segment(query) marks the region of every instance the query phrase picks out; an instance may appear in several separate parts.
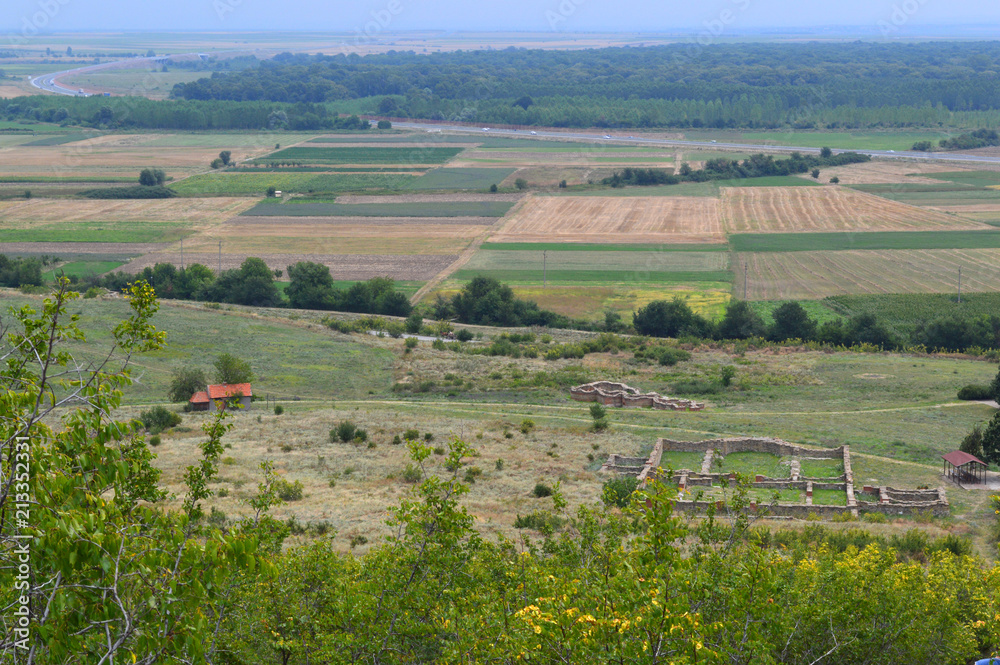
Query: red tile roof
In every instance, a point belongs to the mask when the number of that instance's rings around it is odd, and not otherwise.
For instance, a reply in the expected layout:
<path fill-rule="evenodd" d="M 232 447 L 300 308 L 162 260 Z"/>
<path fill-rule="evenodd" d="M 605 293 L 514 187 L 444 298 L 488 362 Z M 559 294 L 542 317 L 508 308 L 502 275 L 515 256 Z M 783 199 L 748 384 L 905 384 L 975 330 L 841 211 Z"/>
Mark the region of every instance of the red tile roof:
<path fill-rule="evenodd" d="M 206 403 L 210 402 L 207 392 L 203 391 L 199 391 L 192 396 L 189 401 L 191 403 L 199 403 L 197 404 Z"/>
<path fill-rule="evenodd" d="M 241 396 L 252 397 L 251 383 L 243 383 L 241 384 L 232 384 L 208 385 L 208 397 L 211 399 L 218 399 Z"/>
<path fill-rule="evenodd" d="M 955 451 L 942 456 L 943 459 L 956 467 L 960 467 L 970 463 L 978 463 L 979 465 L 986 466 L 986 463 L 980 460 L 976 457 L 970 454 L 960 451 Z"/>

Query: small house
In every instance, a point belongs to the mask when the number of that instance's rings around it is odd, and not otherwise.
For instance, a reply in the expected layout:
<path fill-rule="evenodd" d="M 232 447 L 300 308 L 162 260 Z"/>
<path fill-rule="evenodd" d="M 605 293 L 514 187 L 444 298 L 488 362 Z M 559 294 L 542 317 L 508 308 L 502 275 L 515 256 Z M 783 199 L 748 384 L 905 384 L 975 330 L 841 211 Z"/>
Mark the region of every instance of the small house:
<path fill-rule="evenodd" d="M 252 402 L 252 388 L 250 383 L 242 383 L 240 384 L 224 384 L 208 385 L 206 391 L 199 391 L 192 396 L 189 401 L 192 411 L 209 411 L 211 403 L 215 403 L 217 409 L 222 410 L 234 407 L 244 409 L 249 409 Z"/>

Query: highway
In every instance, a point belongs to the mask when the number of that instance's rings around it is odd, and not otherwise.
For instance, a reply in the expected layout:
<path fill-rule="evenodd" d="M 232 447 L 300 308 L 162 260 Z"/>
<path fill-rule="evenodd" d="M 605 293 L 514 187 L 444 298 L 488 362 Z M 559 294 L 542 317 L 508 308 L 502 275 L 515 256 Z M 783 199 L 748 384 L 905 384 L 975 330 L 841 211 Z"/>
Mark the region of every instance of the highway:
<path fill-rule="evenodd" d="M 821 149 L 812 147 L 752 144 L 726 142 L 661 139 L 590 132 L 558 132 L 541 130 L 521 130 L 486 128 L 472 128 L 465 126 L 411 122 L 396 122 L 395 127 L 427 131 L 442 131 L 480 135 L 484 134 L 523 137 L 571 139 L 593 141 L 600 145 L 611 145 L 616 144 L 725 149 L 732 149 L 744 151 L 818 154 Z M 848 149 L 830 146 L 834 153 L 855 152 L 879 158 L 953 162 L 971 164 L 1000 164 L 1000 157 L 936 152 Z M 151 58 L 136 58 L 128 60 L 104 63 L 44 75 L 32 79 L 31 84 L 39 89 L 58 94 L 86 97 L 85 93 L 62 86 L 57 83 L 57 78 L 73 73 L 116 67 L 127 64 L 131 66 L 142 60 L 154 60 Z"/>

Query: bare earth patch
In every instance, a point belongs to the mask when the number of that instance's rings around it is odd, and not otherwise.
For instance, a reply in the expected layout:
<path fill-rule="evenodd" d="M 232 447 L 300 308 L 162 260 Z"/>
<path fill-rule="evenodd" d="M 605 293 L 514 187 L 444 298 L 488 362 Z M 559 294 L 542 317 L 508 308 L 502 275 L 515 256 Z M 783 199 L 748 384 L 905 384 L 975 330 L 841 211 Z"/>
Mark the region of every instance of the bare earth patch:
<path fill-rule="evenodd" d="M 490 240 L 494 242 L 578 242 L 635 243 L 720 243 L 724 241 L 719 215 L 718 200 L 706 197 L 533 197 L 527 201 Z"/>
<path fill-rule="evenodd" d="M 857 231 L 922 231 L 990 228 L 981 223 L 839 187 L 746 187 L 742 188 L 722 188 L 722 223 L 729 233 L 767 233 Z"/>
<path fill-rule="evenodd" d="M 972 249 L 968 250 L 909 250 L 800 252 L 739 254 L 738 261 L 749 265 L 748 298 L 755 300 L 801 299 L 818 299 L 834 295 L 850 294 L 911 293 L 947 293 L 956 291 L 958 270 L 962 267 L 963 289 L 973 292 L 994 292 L 1000 290 L 1000 249 Z"/>
<path fill-rule="evenodd" d="M 222 255 L 221 266 L 223 270 L 237 268 L 249 256 L 260 257 L 272 270 L 285 270 L 288 266 L 300 261 L 320 263 L 329 266 L 334 280 L 360 280 L 387 276 L 399 280 L 423 281 L 429 279 L 445 268 L 456 259 L 456 255 L 425 255 L 325 254 L 272 254 L 256 253 L 227 253 Z M 123 270 L 133 274 L 157 263 L 171 263 L 181 266 L 181 256 L 179 252 L 154 252 L 141 257 L 123 266 Z M 219 254 L 184 251 L 184 264 L 200 263 L 215 270 L 219 264 Z"/>
<path fill-rule="evenodd" d="M 147 253 L 159 251 L 167 247 L 172 243 L 104 243 L 82 242 L 16 242 L 12 243 L 2 243 L 2 249 L 3 253 L 31 255 L 49 254 L 54 256 L 84 254 L 97 254 L 106 255 L 110 254 L 139 256 Z"/>

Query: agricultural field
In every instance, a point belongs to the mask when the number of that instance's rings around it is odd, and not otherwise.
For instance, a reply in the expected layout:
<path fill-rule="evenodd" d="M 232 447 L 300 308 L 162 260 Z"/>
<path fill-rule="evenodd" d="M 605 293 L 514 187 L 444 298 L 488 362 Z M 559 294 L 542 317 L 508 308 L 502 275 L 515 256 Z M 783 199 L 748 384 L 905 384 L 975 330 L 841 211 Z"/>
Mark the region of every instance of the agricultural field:
<path fill-rule="evenodd" d="M 938 212 L 905 205 L 887 199 L 841 187 L 751 188 L 723 188 L 721 208 L 722 225 L 728 233 L 790 233 L 834 231 L 912 231 L 986 229 L 986 225 Z"/>
<path fill-rule="evenodd" d="M 554 281 L 580 281 L 566 274 L 608 273 L 607 281 L 620 281 L 616 276 L 626 281 L 655 281 L 648 276 L 669 273 L 683 273 L 687 274 L 704 273 L 713 277 L 728 270 L 728 254 L 721 252 L 613 252 L 614 245 L 607 245 L 608 251 L 547 251 L 545 262 L 549 276 Z M 463 271 L 488 273 L 501 271 L 538 273 L 541 278 L 542 251 L 499 251 L 486 249 L 480 251 L 463 267 Z M 703 281 L 723 281 L 717 279 Z"/>
<path fill-rule="evenodd" d="M 958 286 L 958 272 L 961 267 L 963 291 L 978 292 L 994 292 L 1000 290 L 1000 249 L 968 249 L 960 250 L 815 251 L 770 253 L 742 253 L 737 256 L 736 264 L 748 266 L 748 298 L 754 300 L 819 299 L 835 295 L 856 294 L 931 293 L 954 293 Z"/>
<path fill-rule="evenodd" d="M 337 202 L 319 203 L 292 198 L 286 205 L 265 201 L 244 212 L 242 216 L 296 217 L 300 216 L 323 217 L 475 217 L 497 218 L 502 217 L 513 207 L 514 202 L 498 201 L 456 201 L 393 203 L 367 203 L 345 204 Z"/>
<path fill-rule="evenodd" d="M 492 185 L 498 185 L 515 171 L 511 168 L 439 168 L 430 171 L 424 175 L 407 183 L 406 189 L 413 190 L 486 190 Z"/>
<path fill-rule="evenodd" d="M 392 190 L 401 189 L 414 180 L 412 175 L 371 173 L 353 174 L 325 173 L 321 174 L 307 173 L 207 173 L 190 177 L 170 186 L 181 195 L 187 197 L 210 196 L 252 196 L 263 197 L 268 187 L 274 187 L 279 191 L 294 193 L 323 192 L 335 193 L 368 190 Z"/>
<path fill-rule="evenodd" d="M 253 205 L 253 201 L 237 198 L 136 200 L 58 199 L 33 198 L 28 200 L 0 201 L 0 215 L 6 223 L 16 227 L 35 222 L 57 223 L 72 222 L 132 222 L 138 220 L 149 222 L 184 222 L 194 224 L 210 224 L 223 221 L 242 212 Z"/>
<path fill-rule="evenodd" d="M 71 74 L 59 78 L 60 84 L 73 89 L 80 89 L 104 92 L 109 92 L 116 96 L 123 95 L 140 96 L 152 99 L 168 99 L 175 84 L 189 82 L 211 75 L 211 72 L 180 69 L 172 69 L 165 72 L 160 68 L 152 69 L 138 68 L 91 71 Z"/>
<path fill-rule="evenodd" d="M 717 200 L 706 197 L 627 197 L 606 199 L 589 197 L 532 197 L 509 218 L 501 229 L 489 239 L 494 242 L 634 243 L 647 242 L 656 244 L 724 242 Z"/>
<path fill-rule="evenodd" d="M 417 147 L 396 148 L 390 147 L 381 147 L 374 149 L 367 147 L 311 147 L 307 146 L 288 148 L 271 153 L 259 161 L 288 161 L 337 164 L 387 164 L 432 165 L 443 164 L 462 152 L 465 148 Z"/>
<path fill-rule="evenodd" d="M 1000 171 L 952 171 L 950 172 L 941 172 L 933 174 L 930 177 L 936 180 L 941 180 L 974 187 L 987 187 L 996 188 L 1000 187 Z"/>
<path fill-rule="evenodd" d="M 948 138 L 943 133 L 930 131 L 883 131 L 837 132 L 797 131 L 749 132 L 729 130 L 689 130 L 684 132 L 684 137 L 689 140 L 717 140 L 721 142 L 733 142 L 765 145 L 800 146 L 818 148 L 826 146 L 837 149 L 882 150 L 908 151 L 915 142 L 927 140 L 935 143 L 942 138 Z"/>
<path fill-rule="evenodd" d="M 940 184 L 940 180 L 935 180 L 932 175 L 953 170 L 953 166 L 941 163 L 908 161 L 900 162 L 881 160 L 874 161 L 835 167 L 824 167 L 821 171 L 820 181 L 826 182 L 833 177 L 837 177 L 842 185 L 897 184 Z M 810 174 L 803 174 L 797 177 L 803 179 L 811 179 Z"/>
<path fill-rule="evenodd" d="M 177 241 L 191 233 L 190 225 L 166 222 L 82 222 L 47 223 L 29 223 L 19 227 L 13 225 L 0 228 L 0 243 L 72 243 L 81 242 L 104 243 L 165 243 Z"/>
<path fill-rule="evenodd" d="M 913 232 L 901 231 L 841 233 L 791 233 L 733 234 L 729 236 L 730 247 L 737 252 L 837 251 L 844 250 L 955 249 L 969 249 L 1000 248 L 1000 230 L 975 230 L 971 231 L 919 231 Z"/>

